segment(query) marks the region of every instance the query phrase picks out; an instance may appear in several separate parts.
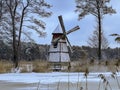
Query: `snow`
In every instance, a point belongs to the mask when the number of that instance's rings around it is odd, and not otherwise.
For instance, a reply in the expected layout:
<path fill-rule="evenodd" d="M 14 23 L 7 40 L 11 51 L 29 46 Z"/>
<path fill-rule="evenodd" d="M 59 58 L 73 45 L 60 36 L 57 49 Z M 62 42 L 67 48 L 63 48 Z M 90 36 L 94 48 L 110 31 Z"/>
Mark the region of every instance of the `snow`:
<path fill-rule="evenodd" d="M 0 80 L 10 82 L 15 82 L 30 83 L 36 83 L 41 82 L 39 83 L 45 84 L 59 82 L 69 82 L 67 81 L 74 83 L 78 82 L 78 80 L 81 81 L 85 81 L 85 78 L 84 73 L 79 73 L 75 72 L 77 73 L 73 73 L 69 72 L 71 73 L 65 72 L 51 72 L 47 73 L 10 73 L 0 74 Z M 100 80 L 101 79 L 97 76 L 100 74 L 102 74 L 106 76 L 106 77 L 110 77 L 112 73 L 110 72 L 103 73 L 101 72 L 99 73 L 89 73 L 87 80 L 93 82 L 99 82 Z M 120 76 L 120 73 L 117 73 L 117 76 Z"/>

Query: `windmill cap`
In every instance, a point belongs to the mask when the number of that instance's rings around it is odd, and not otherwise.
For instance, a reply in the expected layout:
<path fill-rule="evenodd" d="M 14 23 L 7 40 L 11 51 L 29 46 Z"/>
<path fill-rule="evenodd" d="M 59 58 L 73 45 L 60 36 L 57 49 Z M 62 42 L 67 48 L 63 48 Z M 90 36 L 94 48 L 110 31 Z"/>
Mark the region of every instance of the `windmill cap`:
<path fill-rule="evenodd" d="M 57 25 L 57 26 L 53 32 L 52 34 L 63 34 L 63 33 L 62 29 L 60 25 Z"/>

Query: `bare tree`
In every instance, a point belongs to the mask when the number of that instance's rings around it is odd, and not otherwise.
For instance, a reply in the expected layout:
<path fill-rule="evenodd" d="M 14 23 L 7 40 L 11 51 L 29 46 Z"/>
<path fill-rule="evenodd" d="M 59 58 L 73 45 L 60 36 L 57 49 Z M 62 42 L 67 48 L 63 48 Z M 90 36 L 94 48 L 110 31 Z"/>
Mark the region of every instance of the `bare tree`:
<path fill-rule="evenodd" d="M 98 44 L 99 40 L 98 42 L 99 38 L 99 33 L 97 27 L 96 30 L 94 30 L 92 35 L 88 38 L 88 43 L 90 47 L 94 48 L 98 48 L 99 45 Z M 109 45 L 109 43 L 106 37 L 105 36 L 104 32 L 102 30 L 101 35 L 101 48 L 103 49 L 107 49 Z"/>
<path fill-rule="evenodd" d="M 12 37 L 13 45 L 12 43 L 13 49 L 13 61 L 15 65 L 15 68 L 18 67 L 18 62 L 20 50 L 20 47 L 21 37 L 23 34 L 29 38 L 30 38 L 30 34 L 29 36 L 27 33 L 32 31 L 33 30 L 37 32 L 40 36 L 45 35 L 45 32 L 43 31 L 45 28 L 45 22 L 44 22 L 39 18 L 48 17 L 52 14 L 51 13 L 50 11 L 46 11 L 47 9 L 51 7 L 51 5 L 50 5 L 43 0 L 3 0 L 4 6 L 6 6 L 3 11 L 5 12 L 1 14 L 5 14 L 1 16 L 3 17 L 1 18 L 3 18 L 1 24 L 2 30 L 5 30 L 10 32 Z"/>
<path fill-rule="evenodd" d="M 100 61 L 101 57 L 101 25 L 102 21 L 100 20 L 102 20 L 104 15 L 109 14 L 111 14 L 116 13 L 114 9 L 112 9 L 112 6 L 108 6 L 108 3 L 110 3 L 110 0 L 76 0 L 76 10 L 75 11 L 79 13 L 78 16 L 78 18 L 79 20 L 86 16 L 86 15 L 91 14 L 96 17 L 98 22 L 97 21 L 98 25 L 99 37 L 99 41 L 98 44 L 99 42 L 98 46 L 99 44 L 98 49 L 99 53 L 98 51 L 98 57 Z"/>

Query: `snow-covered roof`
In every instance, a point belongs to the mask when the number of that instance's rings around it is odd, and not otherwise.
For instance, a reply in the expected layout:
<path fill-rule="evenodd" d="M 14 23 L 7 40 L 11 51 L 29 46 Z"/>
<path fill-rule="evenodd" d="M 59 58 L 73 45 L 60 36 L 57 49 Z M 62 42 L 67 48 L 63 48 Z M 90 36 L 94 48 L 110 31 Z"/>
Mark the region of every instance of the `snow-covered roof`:
<path fill-rule="evenodd" d="M 58 33 L 63 33 L 62 29 L 60 25 L 58 25 L 53 32 L 53 34 Z"/>

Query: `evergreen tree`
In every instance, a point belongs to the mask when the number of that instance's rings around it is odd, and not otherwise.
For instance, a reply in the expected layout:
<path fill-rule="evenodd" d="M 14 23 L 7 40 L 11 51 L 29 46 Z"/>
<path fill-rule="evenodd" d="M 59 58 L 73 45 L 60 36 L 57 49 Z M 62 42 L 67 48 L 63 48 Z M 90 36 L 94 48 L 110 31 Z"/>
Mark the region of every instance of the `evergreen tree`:
<path fill-rule="evenodd" d="M 120 34 L 111 34 L 111 36 L 115 36 L 115 41 L 119 43 L 120 43 Z"/>
<path fill-rule="evenodd" d="M 79 20 L 86 16 L 87 15 L 91 14 L 95 16 L 98 22 L 96 23 L 98 23 L 98 27 L 99 35 L 98 34 L 99 38 L 99 41 L 98 39 L 99 43 L 98 49 L 99 53 L 98 51 L 98 57 L 100 61 L 101 57 L 101 32 L 102 30 L 101 29 L 102 25 L 101 27 L 102 21 L 100 20 L 102 20 L 104 15 L 109 14 L 111 14 L 116 13 L 114 9 L 113 10 L 112 6 L 108 6 L 108 3 L 110 3 L 110 0 L 75 0 L 76 2 L 76 10 L 74 11 L 78 12 L 78 18 Z"/>

